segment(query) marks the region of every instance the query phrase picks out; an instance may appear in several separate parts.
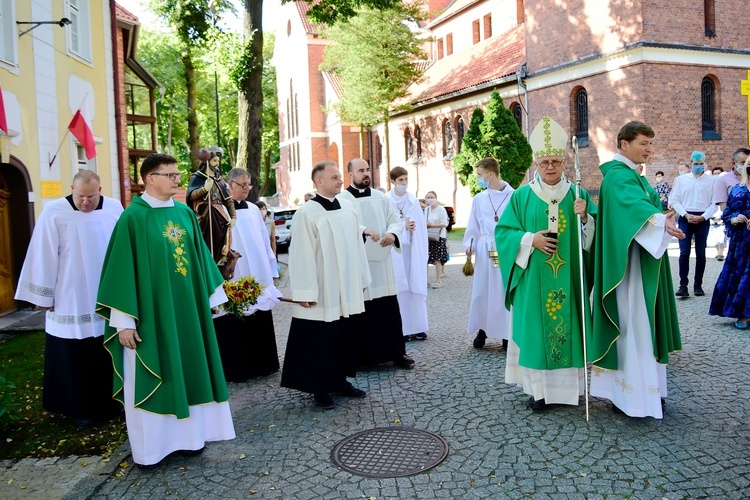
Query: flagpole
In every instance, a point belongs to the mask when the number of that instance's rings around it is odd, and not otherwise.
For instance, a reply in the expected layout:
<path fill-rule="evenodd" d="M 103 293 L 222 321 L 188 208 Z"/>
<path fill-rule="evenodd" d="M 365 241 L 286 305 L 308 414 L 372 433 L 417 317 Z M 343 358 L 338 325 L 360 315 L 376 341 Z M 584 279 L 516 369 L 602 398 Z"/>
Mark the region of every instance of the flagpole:
<path fill-rule="evenodd" d="M 588 377 L 587 355 L 586 334 L 586 312 L 585 301 L 588 295 L 585 293 L 583 248 L 582 227 L 582 222 L 581 215 L 577 213 L 577 228 L 579 247 L 578 251 L 579 265 L 579 283 L 581 292 L 581 318 L 584 367 L 585 401 L 585 409 L 586 421 L 589 421 L 589 400 Z M 574 154 L 574 160 L 576 187 L 576 199 L 580 199 L 581 183 L 581 176 L 577 138 L 574 134 L 571 141 Z"/>
<path fill-rule="evenodd" d="M 67 136 L 70 132 L 70 130 L 66 128 L 66 132 L 60 144 L 60 145 L 52 158 L 49 163 L 49 169 L 51 170 L 53 164 L 63 145 Z"/>

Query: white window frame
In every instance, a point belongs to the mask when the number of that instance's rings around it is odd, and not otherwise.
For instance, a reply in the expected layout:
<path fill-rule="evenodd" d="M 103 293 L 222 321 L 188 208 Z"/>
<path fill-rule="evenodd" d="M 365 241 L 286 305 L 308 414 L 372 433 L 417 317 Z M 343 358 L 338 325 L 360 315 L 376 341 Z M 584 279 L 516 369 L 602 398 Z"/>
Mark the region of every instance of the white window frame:
<path fill-rule="evenodd" d="M 15 11 L 15 0 L 0 0 L 0 66 L 16 71 L 18 67 L 18 53 L 17 49 L 18 33 Z"/>
<path fill-rule="evenodd" d="M 97 172 L 97 158 L 95 157 L 88 161 L 85 154 L 85 150 L 82 144 L 74 138 L 72 138 L 72 172 L 74 176 L 82 170 L 92 170 L 93 172 Z"/>
<path fill-rule="evenodd" d="M 69 54 L 83 61 L 90 63 L 93 61 L 92 56 L 90 0 L 66 0 L 65 2 L 67 17 L 71 20 L 71 24 L 66 28 L 67 48 Z"/>

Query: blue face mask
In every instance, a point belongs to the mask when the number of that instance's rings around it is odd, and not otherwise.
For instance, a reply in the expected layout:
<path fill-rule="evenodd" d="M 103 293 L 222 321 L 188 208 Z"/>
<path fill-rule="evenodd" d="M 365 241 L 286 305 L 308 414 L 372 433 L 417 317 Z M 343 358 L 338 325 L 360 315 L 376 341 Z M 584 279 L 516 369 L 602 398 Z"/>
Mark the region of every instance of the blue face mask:
<path fill-rule="evenodd" d="M 704 173 L 705 165 L 693 165 L 692 168 L 692 172 L 696 175 L 700 175 Z"/>
<path fill-rule="evenodd" d="M 489 185 L 488 181 L 485 179 L 481 177 L 478 177 L 477 180 L 477 184 L 483 189 L 487 189 Z"/>
<path fill-rule="evenodd" d="M 741 175 L 744 169 L 744 164 L 740 165 L 739 164 L 735 166 L 735 169 L 736 173 Z"/>

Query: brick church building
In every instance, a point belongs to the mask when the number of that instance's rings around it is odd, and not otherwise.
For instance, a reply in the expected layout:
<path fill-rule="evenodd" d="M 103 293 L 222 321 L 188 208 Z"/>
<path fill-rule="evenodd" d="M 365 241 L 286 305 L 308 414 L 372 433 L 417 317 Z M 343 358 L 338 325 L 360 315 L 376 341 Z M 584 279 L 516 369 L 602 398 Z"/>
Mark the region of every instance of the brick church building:
<path fill-rule="evenodd" d="M 677 163 L 687 160 L 694 149 L 706 152 L 708 165 L 729 168 L 732 153 L 739 147 L 748 147 L 748 102 L 750 94 L 750 33 L 740 21 L 747 0 L 675 0 L 583 1 L 567 3 L 567 8 L 552 0 L 430 0 L 425 7 L 437 14 L 420 27 L 429 38 L 425 76 L 410 88 L 411 111 L 394 114 L 389 125 L 390 166 L 405 166 L 409 172 L 409 191 L 421 198 L 429 189 L 437 192 L 439 201 L 455 207 L 459 226 L 466 222 L 471 200 L 467 189 L 458 182 L 452 164 L 475 107 L 485 107 L 492 91 L 498 91 L 526 136 L 545 113 L 578 137 L 584 187 L 596 195 L 601 180 L 598 165 L 614 155 L 617 130 L 632 118 L 649 123 L 656 130 L 655 153 L 645 172 L 651 177 L 656 170 L 664 170 L 669 181 L 677 174 Z M 318 70 L 327 41 L 318 37 L 318 27 L 306 19 L 307 3 L 299 2 L 284 5 L 276 38 L 276 61 L 279 101 L 281 157 L 276 176 L 282 204 L 297 204 L 312 187 L 309 175 L 314 162 L 333 159 L 344 170 L 348 160 L 360 155 L 360 130 L 357 124 L 341 123 L 334 113 L 326 111 L 341 93 L 336 77 Z M 384 128 L 381 123 L 364 134 L 365 157 L 373 166 L 374 185 L 390 188 L 383 156 Z"/>

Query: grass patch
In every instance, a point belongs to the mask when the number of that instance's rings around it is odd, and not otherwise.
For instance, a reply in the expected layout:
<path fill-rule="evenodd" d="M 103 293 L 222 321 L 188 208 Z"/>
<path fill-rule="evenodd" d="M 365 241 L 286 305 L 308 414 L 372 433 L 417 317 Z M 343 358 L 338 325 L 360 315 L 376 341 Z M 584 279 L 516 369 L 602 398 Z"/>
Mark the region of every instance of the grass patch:
<path fill-rule="evenodd" d="M 0 345 L 0 375 L 8 381 L 0 387 L 0 404 L 5 406 L 10 419 L 6 428 L 0 427 L 0 459 L 9 459 L 99 455 L 109 456 L 127 437 L 123 415 L 90 427 L 80 428 L 74 424 L 72 418 L 47 412 L 42 407 L 42 393 L 45 335 L 43 331 L 16 335 L 12 339 Z"/>

